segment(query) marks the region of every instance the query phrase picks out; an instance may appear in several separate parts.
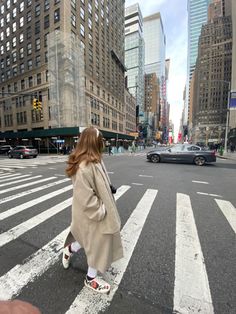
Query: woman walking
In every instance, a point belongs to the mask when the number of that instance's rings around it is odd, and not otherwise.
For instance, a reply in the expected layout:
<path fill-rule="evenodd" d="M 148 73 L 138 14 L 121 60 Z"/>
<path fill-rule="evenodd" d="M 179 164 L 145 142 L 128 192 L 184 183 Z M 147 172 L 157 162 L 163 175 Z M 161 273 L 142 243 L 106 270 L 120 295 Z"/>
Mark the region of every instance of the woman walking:
<path fill-rule="evenodd" d="M 102 160 L 103 140 L 102 135 L 97 128 L 89 127 L 84 130 L 74 151 L 69 157 L 66 173 L 72 179 L 73 185 L 72 220 L 69 234 L 66 239 L 63 253 L 62 262 L 65 269 L 69 268 L 71 255 L 84 248 L 87 259 L 88 267 L 87 275 L 84 282 L 86 286 L 100 293 L 108 293 L 110 290 L 110 285 L 96 276 L 98 272 L 104 273 L 109 267 L 111 263 L 123 257 L 123 251 L 120 233 L 120 220 L 113 195 L 111 191 L 109 178 Z"/>

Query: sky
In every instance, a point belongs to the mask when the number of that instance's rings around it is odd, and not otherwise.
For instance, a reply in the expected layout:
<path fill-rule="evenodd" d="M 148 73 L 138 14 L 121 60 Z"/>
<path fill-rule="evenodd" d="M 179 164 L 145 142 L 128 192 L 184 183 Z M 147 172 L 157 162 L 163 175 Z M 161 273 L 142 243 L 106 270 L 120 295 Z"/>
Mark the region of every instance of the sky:
<path fill-rule="evenodd" d="M 161 13 L 165 35 L 166 35 L 166 59 L 170 58 L 170 68 L 168 86 L 168 101 L 170 104 L 170 118 L 173 122 L 175 126 L 175 136 L 177 136 L 183 107 L 183 93 L 186 82 L 187 70 L 187 0 L 126 0 L 125 5 L 126 7 L 136 3 L 140 3 L 139 4 L 143 17 L 159 12 Z"/>

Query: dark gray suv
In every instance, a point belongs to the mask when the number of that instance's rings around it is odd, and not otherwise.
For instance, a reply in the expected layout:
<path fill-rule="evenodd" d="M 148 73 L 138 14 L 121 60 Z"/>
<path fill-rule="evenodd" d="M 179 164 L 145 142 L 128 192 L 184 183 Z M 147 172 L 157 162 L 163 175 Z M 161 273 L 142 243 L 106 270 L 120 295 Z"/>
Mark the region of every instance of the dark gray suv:
<path fill-rule="evenodd" d="M 12 148 L 12 146 L 8 145 L 3 145 L 1 146 L 0 147 L 0 154 L 4 154 L 7 155 L 8 153 Z"/>

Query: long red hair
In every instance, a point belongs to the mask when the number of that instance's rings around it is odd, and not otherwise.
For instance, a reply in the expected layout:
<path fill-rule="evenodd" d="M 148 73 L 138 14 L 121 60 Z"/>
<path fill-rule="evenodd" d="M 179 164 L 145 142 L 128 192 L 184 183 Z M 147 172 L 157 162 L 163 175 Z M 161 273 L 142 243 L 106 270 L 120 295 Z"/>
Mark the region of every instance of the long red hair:
<path fill-rule="evenodd" d="M 67 163 L 68 165 L 66 169 L 66 173 L 68 177 L 72 177 L 77 171 L 81 162 L 85 161 L 87 165 L 90 162 L 98 163 L 101 162 L 102 153 L 103 149 L 103 137 L 101 133 L 99 130 L 93 127 L 88 127 L 82 132 L 78 142 L 75 149 L 70 155 Z"/>

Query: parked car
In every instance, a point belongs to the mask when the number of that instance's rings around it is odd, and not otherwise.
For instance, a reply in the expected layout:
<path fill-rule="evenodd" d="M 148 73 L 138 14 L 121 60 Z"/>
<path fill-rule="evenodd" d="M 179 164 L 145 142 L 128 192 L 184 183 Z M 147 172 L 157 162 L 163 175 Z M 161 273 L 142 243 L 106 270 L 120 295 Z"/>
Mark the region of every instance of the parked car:
<path fill-rule="evenodd" d="M 1 146 L 0 147 L 0 154 L 6 154 L 7 156 L 8 152 L 12 149 L 12 146 L 8 145 L 3 145 Z"/>
<path fill-rule="evenodd" d="M 9 151 L 8 153 L 8 157 L 10 158 L 17 157 L 21 159 L 28 157 L 31 157 L 36 158 L 38 154 L 37 148 L 36 150 L 33 146 L 16 146 L 16 147 Z"/>
<path fill-rule="evenodd" d="M 203 166 L 205 163 L 212 162 L 216 162 L 216 158 L 215 151 L 212 151 L 200 146 L 189 144 L 178 144 L 169 148 L 167 147 L 166 149 L 162 150 L 154 150 L 147 153 L 147 157 L 148 161 L 151 161 L 155 163 L 162 162 L 174 162 L 193 163 L 199 166 Z"/>

